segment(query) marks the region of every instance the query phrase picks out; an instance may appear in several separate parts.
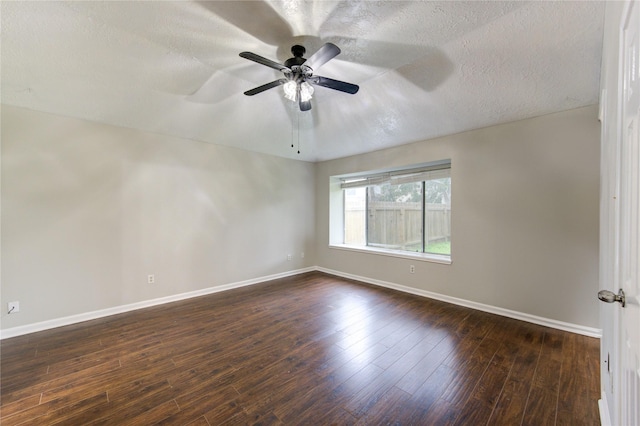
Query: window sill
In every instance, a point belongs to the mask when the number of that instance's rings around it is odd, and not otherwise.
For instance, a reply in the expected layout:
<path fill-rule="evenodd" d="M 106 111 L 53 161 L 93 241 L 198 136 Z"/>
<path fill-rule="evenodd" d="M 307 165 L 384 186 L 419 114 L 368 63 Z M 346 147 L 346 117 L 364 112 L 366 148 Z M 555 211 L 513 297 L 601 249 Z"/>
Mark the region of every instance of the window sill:
<path fill-rule="evenodd" d="M 405 252 L 380 248 L 356 246 L 341 244 L 330 244 L 329 248 L 356 252 L 387 256 L 409 259 L 444 264 L 452 264 L 451 256 L 425 253 L 421 253 Z"/>

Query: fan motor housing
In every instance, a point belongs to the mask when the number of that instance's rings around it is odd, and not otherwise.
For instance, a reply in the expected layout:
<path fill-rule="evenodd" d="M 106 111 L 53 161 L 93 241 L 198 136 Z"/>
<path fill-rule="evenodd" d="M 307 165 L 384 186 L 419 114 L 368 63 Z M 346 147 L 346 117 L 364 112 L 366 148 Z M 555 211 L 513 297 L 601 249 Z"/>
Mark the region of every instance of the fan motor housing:
<path fill-rule="evenodd" d="M 306 60 L 306 59 L 302 57 L 305 54 L 306 50 L 304 46 L 298 45 L 293 45 L 291 50 L 293 57 L 285 61 L 284 65 L 289 68 L 302 65 Z"/>

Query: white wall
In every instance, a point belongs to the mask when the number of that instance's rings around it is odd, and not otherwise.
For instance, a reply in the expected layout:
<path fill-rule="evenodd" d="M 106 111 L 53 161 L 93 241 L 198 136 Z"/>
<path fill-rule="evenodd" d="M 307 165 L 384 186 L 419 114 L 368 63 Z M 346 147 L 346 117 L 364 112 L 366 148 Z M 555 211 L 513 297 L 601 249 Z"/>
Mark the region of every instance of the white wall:
<path fill-rule="evenodd" d="M 317 220 L 317 262 L 320 267 L 510 310 L 557 321 L 592 328 L 598 328 L 598 303 L 596 297 L 598 281 L 599 124 L 597 107 L 592 106 L 351 157 L 319 163 L 316 170 Z M 439 160 L 451 158 L 452 164 L 452 265 L 446 265 L 371 254 L 346 251 L 329 247 L 329 182 L 331 176 Z M 417 266 L 415 274 L 409 274 L 409 264 Z"/>
<path fill-rule="evenodd" d="M 314 165 L 235 149 L 104 125 L 7 106 L 2 106 L 2 281 L 0 292 L 2 330 L 11 328 L 291 271 L 315 264 Z M 20 301 L 21 312 L 7 316 L 5 307 L 8 301 Z M 147 284 L 147 274 L 155 274 L 155 284 Z M 287 253 L 293 254 L 293 260 L 287 261 Z"/>
<path fill-rule="evenodd" d="M 596 107 L 589 107 L 417 143 L 348 158 L 312 164 L 5 106 L 2 110 L 2 280 L 0 291 L 3 330 L 30 324 L 316 266 L 597 329 L 599 130 Z M 453 264 L 445 265 L 328 248 L 329 176 L 446 159 L 452 159 L 453 199 Z M 6 316 L 6 302 L 20 300 L 21 313 Z M 156 284 L 146 284 L 147 274 L 155 274 Z M 416 264 L 416 274 L 408 273 L 408 264 Z M 286 261 L 286 253 L 293 253 L 293 261 Z"/>

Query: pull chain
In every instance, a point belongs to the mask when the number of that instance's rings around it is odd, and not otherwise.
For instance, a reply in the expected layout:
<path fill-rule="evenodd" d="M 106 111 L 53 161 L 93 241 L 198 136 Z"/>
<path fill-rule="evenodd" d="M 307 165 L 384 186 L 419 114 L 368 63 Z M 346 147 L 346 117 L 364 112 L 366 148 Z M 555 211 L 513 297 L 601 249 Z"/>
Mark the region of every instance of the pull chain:
<path fill-rule="evenodd" d="M 298 139 L 298 149 L 297 153 L 300 154 L 300 136 L 299 119 L 299 114 L 301 113 L 297 113 L 298 135 L 297 133 Z"/>
<path fill-rule="evenodd" d="M 301 112 L 297 111 L 295 112 L 296 116 L 297 136 L 297 153 L 300 154 L 300 122 L 300 113 Z M 291 134 L 291 148 L 295 148 L 294 141 L 294 125 L 292 121 Z"/>
<path fill-rule="evenodd" d="M 291 146 L 293 149 L 294 145 L 294 125 L 292 121 L 291 134 Z"/>

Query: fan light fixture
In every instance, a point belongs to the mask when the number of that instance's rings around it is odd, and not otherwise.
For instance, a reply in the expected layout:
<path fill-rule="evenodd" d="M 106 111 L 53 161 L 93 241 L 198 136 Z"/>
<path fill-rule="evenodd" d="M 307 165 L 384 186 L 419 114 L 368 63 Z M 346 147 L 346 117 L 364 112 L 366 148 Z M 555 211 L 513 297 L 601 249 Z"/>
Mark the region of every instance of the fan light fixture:
<path fill-rule="evenodd" d="M 299 84 L 294 81 L 289 81 L 283 85 L 284 92 L 286 98 L 294 102 L 298 101 L 297 100 L 298 89 L 300 93 L 300 100 L 303 102 L 307 102 L 312 99 L 312 96 L 314 92 L 314 88 L 310 84 L 306 82 L 299 83 Z"/>
<path fill-rule="evenodd" d="M 314 89 L 309 83 L 305 82 L 304 82 L 300 84 L 300 93 L 301 101 L 303 102 L 307 102 L 311 100 Z"/>
<path fill-rule="evenodd" d="M 283 85 L 284 92 L 285 94 L 285 98 L 286 98 L 294 102 L 296 101 L 297 89 L 297 85 L 295 81 L 289 81 Z"/>
<path fill-rule="evenodd" d="M 248 96 L 252 96 L 278 86 L 283 85 L 285 97 L 293 102 L 297 102 L 301 111 L 309 111 L 311 107 L 311 99 L 314 92 L 314 86 L 320 86 L 350 94 L 354 94 L 358 92 L 360 86 L 342 81 L 320 76 L 314 75 L 313 70 L 318 68 L 339 54 L 340 50 L 337 46 L 331 43 L 326 43 L 307 60 L 303 56 L 306 50 L 302 45 L 293 45 L 291 49 L 293 57 L 286 60 L 284 64 L 278 63 L 251 52 L 241 52 L 239 56 L 285 73 L 284 77 L 244 92 Z"/>

